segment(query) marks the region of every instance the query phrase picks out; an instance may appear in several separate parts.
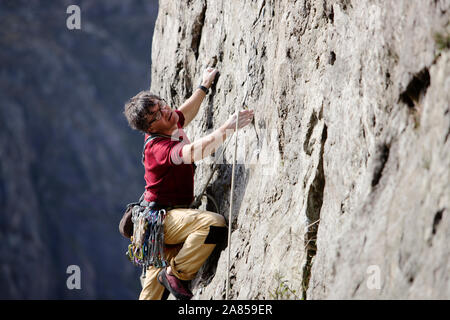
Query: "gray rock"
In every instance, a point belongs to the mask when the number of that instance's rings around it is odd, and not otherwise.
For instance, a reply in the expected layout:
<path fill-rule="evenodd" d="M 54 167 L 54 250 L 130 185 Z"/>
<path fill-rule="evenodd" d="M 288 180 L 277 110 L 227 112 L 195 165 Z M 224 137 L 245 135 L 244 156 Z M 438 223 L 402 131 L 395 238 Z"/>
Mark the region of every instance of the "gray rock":
<path fill-rule="evenodd" d="M 440 49 L 434 34 L 448 35 L 449 1 L 343 1 L 285 2 L 260 0 L 240 2 L 198 0 L 187 2 L 161 2 L 153 40 L 151 90 L 167 98 L 175 107 L 188 97 L 199 83 L 203 68 L 210 66 L 220 69 L 220 77 L 192 125 L 187 128 L 188 135 L 195 140 L 225 121 L 237 106 L 244 104 L 255 110 L 255 123 L 239 132 L 238 162 L 231 242 L 231 299 L 321 299 L 450 298 L 449 242 L 450 238 L 449 201 L 450 54 L 447 46 Z M 193 283 L 195 299 L 224 299 L 227 273 L 227 252 L 225 248 L 210 259 Z M 214 177 L 209 192 L 219 201 L 221 214 L 228 218 L 233 138 L 225 153 L 225 160 Z M 202 189 L 210 172 L 211 158 L 200 161 L 196 176 L 196 192 Z"/>

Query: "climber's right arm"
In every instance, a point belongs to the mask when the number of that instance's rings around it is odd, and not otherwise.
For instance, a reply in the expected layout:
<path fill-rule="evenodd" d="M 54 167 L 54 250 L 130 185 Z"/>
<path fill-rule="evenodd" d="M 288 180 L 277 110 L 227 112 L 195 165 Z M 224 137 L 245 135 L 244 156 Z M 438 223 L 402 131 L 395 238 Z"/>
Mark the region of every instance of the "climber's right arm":
<path fill-rule="evenodd" d="M 184 164 L 196 162 L 210 155 L 217 150 L 220 146 L 236 129 L 236 114 L 233 114 L 223 125 L 210 134 L 182 147 L 181 156 Z M 238 129 L 250 124 L 254 115 L 254 110 L 244 110 L 239 112 L 239 116 Z"/>

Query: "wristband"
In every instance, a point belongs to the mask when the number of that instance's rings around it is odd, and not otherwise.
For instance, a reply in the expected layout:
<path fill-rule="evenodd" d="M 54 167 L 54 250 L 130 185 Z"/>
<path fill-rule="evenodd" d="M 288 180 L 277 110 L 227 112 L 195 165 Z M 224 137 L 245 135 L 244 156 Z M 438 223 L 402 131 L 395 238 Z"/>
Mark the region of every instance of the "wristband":
<path fill-rule="evenodd" d="M 201 85 L 197 87 L 206 93 L 204 94 L 208 94 L 209 90 L 209 89 L 204 86 Z"/>

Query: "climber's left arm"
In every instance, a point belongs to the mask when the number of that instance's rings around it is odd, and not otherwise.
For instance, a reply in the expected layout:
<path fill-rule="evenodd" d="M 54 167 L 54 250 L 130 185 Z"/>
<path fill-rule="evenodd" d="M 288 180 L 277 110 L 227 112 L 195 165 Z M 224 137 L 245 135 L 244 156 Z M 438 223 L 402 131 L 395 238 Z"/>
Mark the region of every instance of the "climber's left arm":
<path fill-rule="evenodd" d="M 179 109 L 183 114 L 185 118 L 184 128 L 194 119 L 197 114 L 200 106 L 202 102 L 206 95 L 206 93 L 202 89 L 198 88 L 194 92 L 191 97 L 182 104 Z M 201 85 L 209 89 L 213 82 L 218 71 L 217 69 L 211 68 L 207 68 L 203 73 Z"/>

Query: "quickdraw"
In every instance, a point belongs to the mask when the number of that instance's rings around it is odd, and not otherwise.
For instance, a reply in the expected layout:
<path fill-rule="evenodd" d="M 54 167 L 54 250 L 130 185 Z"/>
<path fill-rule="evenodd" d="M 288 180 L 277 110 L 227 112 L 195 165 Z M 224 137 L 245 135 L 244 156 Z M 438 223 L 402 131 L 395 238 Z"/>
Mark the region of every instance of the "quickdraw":
<path fill-rule="evenodd" d="M 141 212 L 137 206 L 137 210 L 133 210 L 133 220 L 134 230 L 131 242 L 126 253 L 129 259 L 134 265 L 143 267 L 145 271 L 151 265 L 157 268 L 162 268 L 169 265 L 164 256 L 164 233 L 163 224 L 166 213 L 166 209 L 154 210 L 148 208 Z"/>

